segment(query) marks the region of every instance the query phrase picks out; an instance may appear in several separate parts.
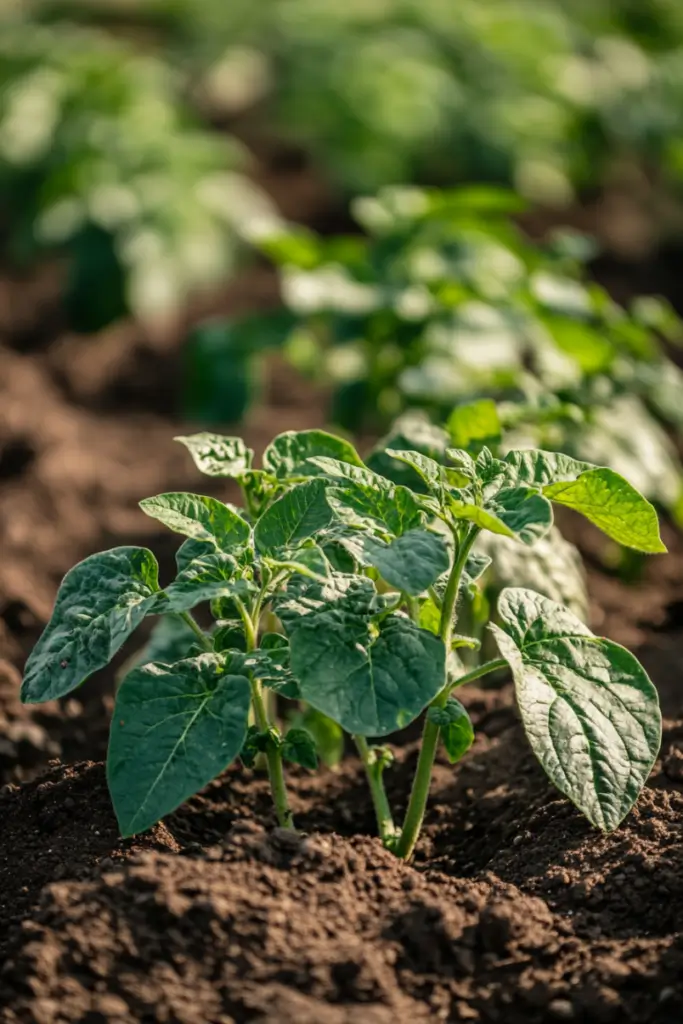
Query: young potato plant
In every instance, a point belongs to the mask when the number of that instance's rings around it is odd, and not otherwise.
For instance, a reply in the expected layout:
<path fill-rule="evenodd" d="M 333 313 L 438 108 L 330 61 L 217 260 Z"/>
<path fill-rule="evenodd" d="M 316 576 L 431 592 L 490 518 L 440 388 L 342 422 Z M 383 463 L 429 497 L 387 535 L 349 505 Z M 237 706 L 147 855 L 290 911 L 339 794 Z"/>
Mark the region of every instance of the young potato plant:
<path fill-rule="evenodd" d="M 316 744 L 303 727 L 281 729 L 267 693 L 325 716 L 353 738 L 366 770 L 381 838 L 401 858 L 410 858 L 420 833 L 438 744 L 455 763 L 473 742 L 472 723 L 454 691 L 494 671 L 508 667 L 514 679 L 519 711 L 529 743 L 551 780 L 599 829 L 614 830 L 633 805 L 653 765 L 660 744 L 661 722 L 656 690 L 634 656 L 614 642 L 595 636 L 571 611 L 527 588 L 511 587 L 501 592 L 493 632 L 500 655 L 465 672 L 456 651 L 475 642 L 457 632 L 458 597 L 486 569 L 487 559 L 472 550 L 484 531 L 530 546 L 552 528 L 554 502 L 578 510 L 617 541 L 651 554 L 664 551 L 654 508 L 616 472 L 542 450 L 513 451 L 498 459 L 484 446 L 475 459 L 465 449 L 448 449 L 446 466 L 418 451 L 390 449 L 385 455 L 410 471 L 420 487 L 398 484 L 365 465 L 348 441 L 317 430 L 278 435 L 263 454 L 262 468 L 253 468 L 253 453 L 239 439 L 206 433 L 180 438 L 205 474 L 237 480 L 244 497 L 243 510 L 198 493 L 167 493 L 142 500 L 142 510 L 182 536 L 175 579 L 162 588 L 154 555 L 146 548 L 122 547 L 89 557 L 67 573 L 58 593 L 53 616 L 27 662 L 21 698 L 30 703 L 60 698 L 108 663 L 146 616 L 164 616 L 153 640 L 153 659 L 135 665 L 117 688 L 106 775 L 122 835 L 145 830 L 201 789 L 238 757 L 247 765 L 264 755 L 279 825 L 293 827 L 282 761 L 316 767 Z M 402 825 L 394 822 L 382 779 L 390 755 L 371 742 L 401 730 L 425 711 L 423 737 L 409 803 Z M 207 631 L 199 626 L 191 610 L 208 601 L 216 624 Z"/>

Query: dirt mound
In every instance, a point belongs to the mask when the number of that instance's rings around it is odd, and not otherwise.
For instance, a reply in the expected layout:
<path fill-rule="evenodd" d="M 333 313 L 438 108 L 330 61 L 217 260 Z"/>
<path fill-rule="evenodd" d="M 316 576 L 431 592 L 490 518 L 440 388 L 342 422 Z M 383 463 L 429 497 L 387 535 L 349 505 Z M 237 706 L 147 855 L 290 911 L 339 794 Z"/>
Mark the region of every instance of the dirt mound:
<path fill-rule="evenodd" d="M 294 809 L 308 836 L 263 830 L 272 821 L 264 780 L 233 768 L 177 814 L 134 842 L 119 840 L 100 765 L 55 766 L 42 780 L 6 790 L 0 799 L 4 851 L 0 882 L 0 912 L 8 928 L 7 959 L 0 978 L 0 999 L 7 1024 L 82 1022 L 266 1022 L 340 1024 L 353 1021 L 458 1020 L 531 1024 L 557 1020 L 673 1024 L 683 1012 L 683 794 L 678 770 L 683 759 L 683 725 L 667 726 L 661 762 L 632 816 L 613 836 L 600 836 L 549 786 L 514 723 L 491 737 L 483 733 L 460 766 L 438 765 L 425 838 L 415 865 L 404 865 L 360 831 L 369 827 L 369 803 L 356 761 L 348 760 L 339 772 L 311 776 L 302 771 L 292 779 Z M 390 777 L 395 800 L 405 802 L 415 749 L 407 747 Z"/>

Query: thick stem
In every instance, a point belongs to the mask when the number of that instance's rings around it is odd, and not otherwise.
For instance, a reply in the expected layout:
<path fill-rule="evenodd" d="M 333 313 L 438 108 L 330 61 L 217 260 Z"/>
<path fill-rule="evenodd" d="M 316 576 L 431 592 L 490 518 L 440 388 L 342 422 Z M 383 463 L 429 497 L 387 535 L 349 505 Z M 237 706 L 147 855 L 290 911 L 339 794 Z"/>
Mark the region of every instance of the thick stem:
<path fill-rule="evenodd" d="M 396 854 L 403 859 L 409 859 L 412 854 L 420 832 L 425 812 L 430 786 L 432 771 L 440 733 L 439 726 L 426 718 L 424 725 L 419 757 L 408 806 L 400 836 L 396 845 Z M 470 550 L 478 533 L 477 529 L 472 527 L 459 546 L 442 601 L 440 625 L 440 634 L 445 646 L 447 660 L 450 653 L 450 646 L 455 617 L 455 612 L 461 576 Z M 447 702 L 451 686 L 447 683 L 429 706 L 441 707 Z"/>
<path fill-rule="evenodd" d="M 385 790 L 382 775 L 382 765 L 374 760 L 366 739 L 360 735 L 354 735 L 353 739 L 365 768 L 377 821 L 379 834 L 384 845 L 390 845 L 396 835 L 396 831 L 391 810 Z"/>
<path fill-rule="evenodd" d="M 271 792 L 279 825 L 284 828 L 294 828 L 293 815 L 289 805 L 288 796 L 284 777 L 281 751 L 273 736 L 268 736 L 266 747 L 266 758 Z M 250 682 L 253 708 L 256 723 L 260 732 L 269 734 L 270 724 L 260 681 L 253 677 Z M 242 602 L 237 599 L 235 601 L 244 623 L 247 652 L 253 651 L 257 645 L 257 628 L 252 617 Z"/>

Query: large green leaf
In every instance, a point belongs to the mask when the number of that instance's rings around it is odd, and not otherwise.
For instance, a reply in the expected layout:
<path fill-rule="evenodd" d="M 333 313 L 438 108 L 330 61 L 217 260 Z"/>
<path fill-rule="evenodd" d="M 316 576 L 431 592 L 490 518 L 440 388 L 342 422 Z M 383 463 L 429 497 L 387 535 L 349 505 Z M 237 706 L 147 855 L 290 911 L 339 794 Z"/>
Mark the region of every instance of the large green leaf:
<path fill-rule="evenodd" d="M 425 529 L 414 529 L 387 543 L 378 538 L 362 536 L 362 559 L 364 563 L 374 566 L 389 585 L 408 594 L 416 596 L 421 594 L 448 570 L 450 560 L 449 551 L 444 538 L 440 535 Z"/>
<path fill-rule="evenodd" d="M 228 766 L 241 749 L 246 733 L 250 699 L 250 685 L 246 676 L 225 674 L 223 657 L 213 654 L 203 654 L 170 665 L 151 663 L 130 673 L 119 688 L 113 715 L 107 763 L 107 778 L 121 834 L 127 836 L 144 831 L 200 790 Z"/>
<path fill-rule="evenodd" d="M 275 555 L 283 549 L 291 549 L 323 530 L 329 525 L 333 518 L 333 513 L 326 499 L 326 482 L 321 479 L 313 479 L 290 489 L 267 509 L 255 525 L 254 536 L 256 547 L 264 554 Z"/>
<path fill-rule="evenodd" d="M 169 611 L 178 612 L 187 611 L 204 601 L 210 601 L 217 598 L 237 596 L 246 598 L 255 585 L 240 577 L 238 564 L 233 557 L 223 552 L 214 551 L 213 553 L 202 555 L 189 563 L 165 590 Z"/>
<path fill-rule="evenodd" d="M 174 531 L 196 540 L 213 542 L 220 551 L 228 552 L 232 549 L 246 545 L 250 538 L 250 527 L 237 511 L 213 497 L 183 492 L 171 492 L 144 499 L 139 504 L 143 511 L 149 516 L 158 520 Z"/>
<path fill-rule="evenodd" d="M 543 494 L 552 500 L 580 512 L 610 537 L 625 546 L 649 553 L 661 553 L 667 550 L 660 537 L 657 513 L 653 506 L 621 476 L 610 469 L 596 468 L 583 473 L 575 481 L 551 483 L 543 488 Z"/>
<path fill-rule="evenodd" d="M 292 672 L 300 685 L 302 699 L 337 722 L 347 731 L 364 735 L 384 735 L 404 727 L 417 716 L 445 684 L 445 650 L 442 641 L 431 633 L 418 627 L 403 615 L 391 614 L 378 627 L 371 622 L 379 607 L 377 595 L 371 580 L 338 574 L 325 585 L 298 577 L 288 585 L 287 592 L 277 605 L 277 611 L 289 636 Z"/>
<path fill-rule="evenodd" d="M 210 476 L 235 478 L 251 468 L 254 453 L 252 449 L 247 448 L 242 439 L 237 437 L 229 437 L 214 433 L 205 432 L 187 436 L 178 436 L 174 438 L 188 449 L 198 469 L 203 473 Z"/>
<path fill-rule="evenodd" d="M 497 606 L 505 630 L 492 625 L 499 649 L 512 668 L 520 712 L 529 742 L 552 782 L 598 827 L 608 832 L 616 828 L 631 809 L 652 768 L 660 747 L 661 719 L 656 691 L 641 665 L 631 653 L 614 642 L 594 636 L 582 622 L 562 606 L 527 589 L 504 589 Z"/>
<path fill-rule="evenodd" d="M 347 441 L 319 429 L 313 429 L 298 432 L 289 431 L 277 436 L 266 449 L 263 456 L 263 465 L 266 470 L 272 473 L 279 479 L 320 475 L 320 471 L 309 459 L 315 456 L 323 456 L 362 467 L 362 461 L 352 445 Z"/>
<path fill-rule="evenodd" d="M 158 567 L 155 557 L 147 548 L 121 547 L 90 556 L 70 570 L 64 578 L 58 592 L 52 617 L 28 659 L 21 690 L 21 699 L 26 703 L 37 703 L 59 698 L 78 686 L 90 675 L 107 664 L 146 615 L 152 612 L 158 601 Z"/>

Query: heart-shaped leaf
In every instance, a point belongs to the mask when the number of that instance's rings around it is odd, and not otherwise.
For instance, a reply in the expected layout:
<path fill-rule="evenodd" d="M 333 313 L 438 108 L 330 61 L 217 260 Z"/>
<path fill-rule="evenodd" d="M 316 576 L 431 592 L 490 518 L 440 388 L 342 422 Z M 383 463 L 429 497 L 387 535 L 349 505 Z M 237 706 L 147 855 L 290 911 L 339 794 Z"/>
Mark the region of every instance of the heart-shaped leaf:
<path fill-rule="evenodd" d="M 147 548 L 121 547 L 90 556 L 70 570 L 64 578 L 58 592 L 52 617 L 28 659 L 21 690 L 21 700 L 26 703 L 38 703 L 59 698 L 77 687 L 90 675 L 107 664 L 146 615 L 152 613 L 158 601 L 158 567 L 155 557 Z"/>
<path fill-rule="evenodd" d="M 365 735 L 384 735 L 404 727 L 417 716 L 445 684 L 445 649 L 441 640 L 401 615 L 391 614 L 377 628 L 372 621 L 379 608 L 378 597 L 371 580 L 337 574 L 325 585 L 297 577 L 288 584 L 288 591 L 277 605 L 277 611 L 290 637 L 291 668 L 300 685 L 302 698 L 350 732 Z"/>
<path fill-rule="evenodd" d="M 228 766 L 241 749 L 246 734 L 250 699 L 250 685 L 246 676 L 225 674 L 223 657 L 215 654 L 203 654 L 170 665 L 151 663 L 130 673 L 119 687 L 113 715 L 107 763 L 107 777 L 121 834 L 128 836 L 144 831 L 200 790 Z"/>
<path fill-rule="evenodd" d="M 508 661 L 514 677 L 518 704 L 529 743 L 553 783 L 598 827 L 606 831 L 614 830 L 630 811 L 651 770 L 660 748 L 661 718 L 656 690 L 641 665 L 631 653 L 612 641 L 594 636 L 578 618 L 556 603 L 529 590 L 516 588 L 504 590 L 497 605 L 504 629 L 491 625 L 502 656 Z"/>

